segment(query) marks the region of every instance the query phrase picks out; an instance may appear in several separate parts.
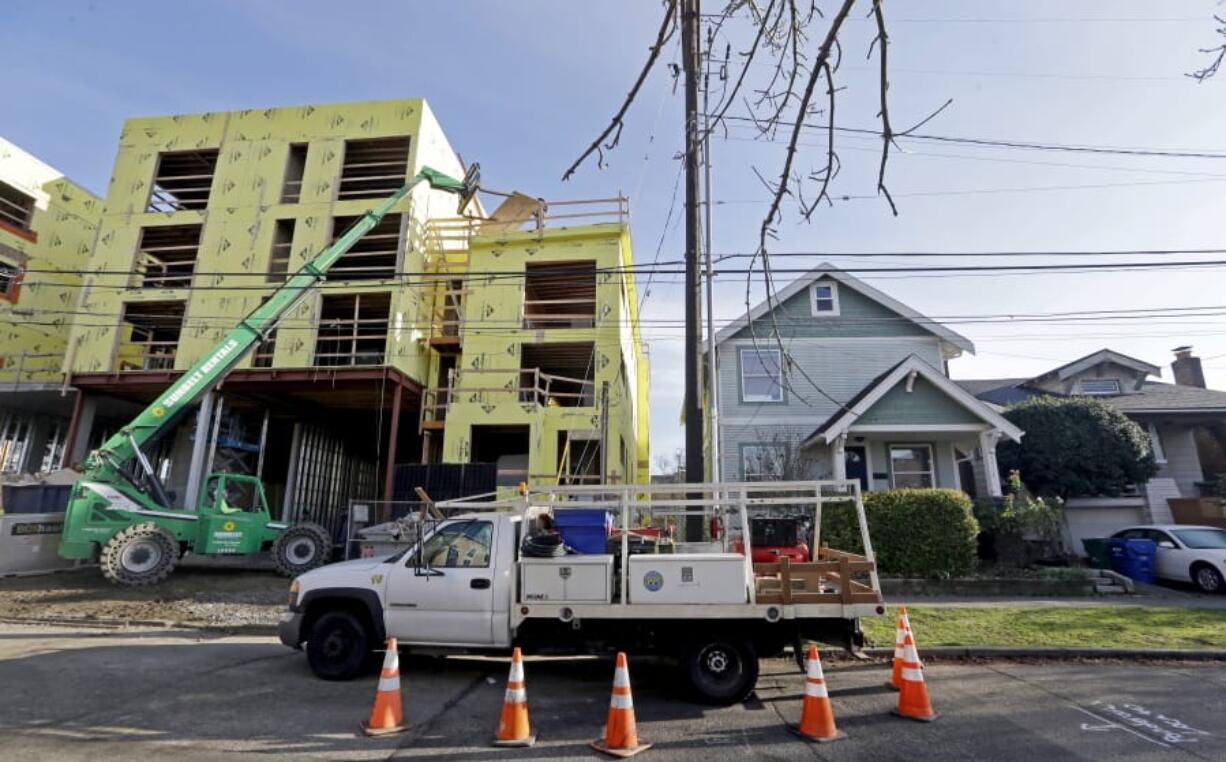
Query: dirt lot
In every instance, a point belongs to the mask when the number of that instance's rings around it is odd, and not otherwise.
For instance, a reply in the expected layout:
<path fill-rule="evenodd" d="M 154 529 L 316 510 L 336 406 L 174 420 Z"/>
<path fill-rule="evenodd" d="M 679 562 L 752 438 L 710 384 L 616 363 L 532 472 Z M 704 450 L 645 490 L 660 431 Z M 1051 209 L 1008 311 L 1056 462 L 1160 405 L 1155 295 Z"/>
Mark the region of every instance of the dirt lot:
<path fill-rule="evenodd" d="M 115 586 L 105 580 L 96 567 L 48 575 L 0 579 L 0 618 L 36 619 L 46 621 L 72 619 L 146 621 L 200 626 L 232 628 L 275 625 L 278 613 L 285 605 L 289 581 L 271 570 L 271 563 L 237 564 L 207 559 L 186 558 L 165 583 L 147 588 L 126 588 Z"/>

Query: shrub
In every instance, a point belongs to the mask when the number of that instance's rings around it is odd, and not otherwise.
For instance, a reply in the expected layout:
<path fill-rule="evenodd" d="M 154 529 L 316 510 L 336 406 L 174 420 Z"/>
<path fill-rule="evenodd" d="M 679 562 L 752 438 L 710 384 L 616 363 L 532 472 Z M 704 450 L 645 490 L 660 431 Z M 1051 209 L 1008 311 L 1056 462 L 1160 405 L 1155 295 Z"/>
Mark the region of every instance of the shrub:
<path fill-rule="evenodd" d="M 870 534 L 879 570 L 884 573 L 908 576 L 945 577 L 966 575 L 974 569 L 976 555 L 976 539 L 979 527 L 972 513 L 972 504 L 966 493 L 951 489 L 899 489 L 866 493 L 864 500 Z M 850 503 L 823 506 L 821 543 L 833 548 L 855 552 L 864 552 L 853 507 Z"/>
<path fill-rule="evenodd" d="M 1037 495 L 1062 498 L 1085 496 L 1117 496 L 1131 485 L 1142 484 L 1158 472 L 1146 432 L 1116 409 L 1098 399 L 1082 397 L 1044 397 L 1031 399 L 1008 408 L 1003 415 L 1026 432 L 1021 443 L 1003 442 L 996 451 L 1001 470 L 1018 470 L 1027 487 Z"/>

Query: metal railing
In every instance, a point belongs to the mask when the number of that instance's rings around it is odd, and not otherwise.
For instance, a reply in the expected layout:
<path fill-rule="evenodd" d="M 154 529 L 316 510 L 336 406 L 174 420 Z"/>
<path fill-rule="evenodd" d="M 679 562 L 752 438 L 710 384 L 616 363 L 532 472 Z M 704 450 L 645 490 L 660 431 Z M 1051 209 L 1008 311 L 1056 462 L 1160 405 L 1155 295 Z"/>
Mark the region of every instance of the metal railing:
<path fill-rule="evenodd" d="M 596 404 L 594 381 L 543 373 L 537 368 L 523 369 L 459 369 L 450 386 L 427 389 L 423 394 L 421 412 L 423 423 L 444 421 L 449 407 L 457 402 L 468 401 L 479 403 L 510 401 L 520 404 L 532 404 L 541 407 L 590 407 Z M 471 387 L 464 382 L 472 376 L 484 377 L 497 376 L 504 378 L 518 374 L 518 385 L 513 381 L 504 385 L 483 384 L 479 378 Z"/>

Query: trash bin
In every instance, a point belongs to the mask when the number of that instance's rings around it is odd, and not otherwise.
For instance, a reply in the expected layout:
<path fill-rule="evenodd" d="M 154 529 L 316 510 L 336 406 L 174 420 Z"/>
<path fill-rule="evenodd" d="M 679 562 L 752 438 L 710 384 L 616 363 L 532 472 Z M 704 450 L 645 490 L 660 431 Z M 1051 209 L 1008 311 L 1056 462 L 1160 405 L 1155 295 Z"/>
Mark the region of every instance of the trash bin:
<path fill-rule="evenodd" d="M 1111 569 L 1111 560 L 1108 548 L 1108 538 L 1083 538 L 1082 541 L 1083 546 L 1090 560 L 1092 567 L 1098 569 Z"/>
<path fill-rule="evenodd" d="M 1154 561 L 1156 557 L 1156 544 L 1152 540 L 1138 539 L 1109 539 L 1107 543 L 1111 564 L 1113 570 L 1138 582 L 1150 583 L 1154 581 Z"/>

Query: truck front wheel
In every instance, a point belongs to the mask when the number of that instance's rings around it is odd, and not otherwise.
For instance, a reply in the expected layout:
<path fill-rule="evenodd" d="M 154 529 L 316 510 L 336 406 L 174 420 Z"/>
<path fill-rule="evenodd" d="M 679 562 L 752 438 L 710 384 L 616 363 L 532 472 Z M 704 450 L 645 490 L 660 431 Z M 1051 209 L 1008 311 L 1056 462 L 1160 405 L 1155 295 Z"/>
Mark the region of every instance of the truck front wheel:
<path fill-rule="evenodd" d="M 697 698 L 702 702 L 714 705 L 729 705 L 743 701 L 753 692 L 759 673 L 759 664 L 756 650 L 750 641 L 732 638 L 718 638 L 696 643 L 684 653 L 681 665 L 683 674 Z"/>
<path fill-rule="evenodd" d="M 322 565 L 328 561 L 331 550 L 331 541 L 327 532 L 323 527 L 316 524 L 307 523 L 293 526 L 285 530 L 277 537 L 273 547 L 273 557 L 278 572 L 287 577 L 294 577 Z"/>
<path fill-rule="evenodd" d="M 113 583 L 128 586 L 139 586 L 153 584 L 164 580 L 174 568 L 179 558 L 179 544 L 175 538 L 154 523 L 143 523 L 129 526 L 113 535 L 103 547 L 100 557 L 100 564 L 103 576 Z"/>
<path fill-rule="evenodd" d="M 335 681 L 350 680 L 362 674 L 370 663 L 372 655 L 370 637 L 365 625 L 358 617 L 347 611 L 331 611 L 321 615 L 315 620 L 307 633 L 307 651 L 308 662 L 314 674 L 322 679 Z"/>

